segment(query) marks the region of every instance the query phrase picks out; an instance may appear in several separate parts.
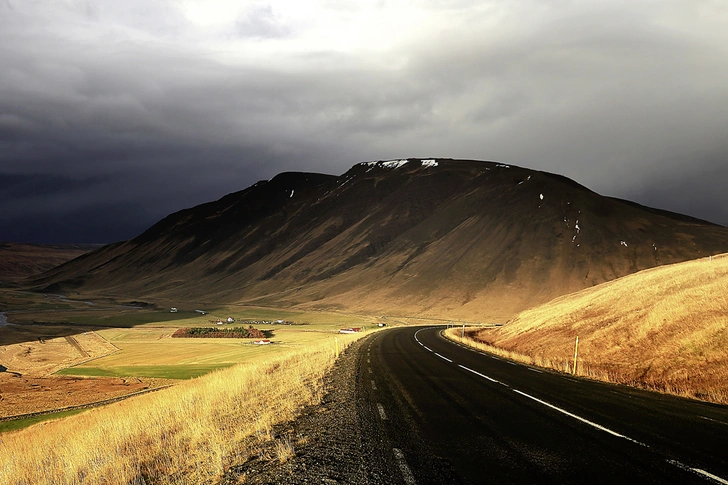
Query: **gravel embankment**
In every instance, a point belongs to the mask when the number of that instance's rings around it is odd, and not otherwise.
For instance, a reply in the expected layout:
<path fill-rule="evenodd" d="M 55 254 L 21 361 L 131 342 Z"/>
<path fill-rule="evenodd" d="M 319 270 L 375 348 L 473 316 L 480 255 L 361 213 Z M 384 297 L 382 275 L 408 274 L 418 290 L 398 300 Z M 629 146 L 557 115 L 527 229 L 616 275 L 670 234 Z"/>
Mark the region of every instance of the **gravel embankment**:
<path fill-rule="evenodd" d="M 331 373 L 325 379 L 325 394 L 321 403 L 307 407 L 295 421 L 278 427 L 274 430 L 275 441 L 262 445 L 258 456 L 231 468 L 219 485 L 246 484 L 367 484 L 378 485 L 390 483 L 385 474 L 373 469 L 379 467 L 367 458 L 370 451 L 362 444 L 368 441 L 361 431 L 368 429 L 367 418 L 361 417 L 357 411 L 357 377 L 360 367 L 360 348 L 368 338 L 363 338 L 349 347 L 340 357 Z M 276 443 L 291 443 L 295 455 L 281 464 L 277 457 Z"/>

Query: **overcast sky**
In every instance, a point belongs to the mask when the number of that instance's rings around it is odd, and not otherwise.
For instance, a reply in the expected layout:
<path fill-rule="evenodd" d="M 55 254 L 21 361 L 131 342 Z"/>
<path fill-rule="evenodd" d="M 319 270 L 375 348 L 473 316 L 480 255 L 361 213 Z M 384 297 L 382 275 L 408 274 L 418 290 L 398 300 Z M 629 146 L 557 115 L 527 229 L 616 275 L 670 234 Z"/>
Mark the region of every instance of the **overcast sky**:
<path fill-rule="evenodd" d="M 360 161 L 409 157 L 445 157 L 493 160 L 566 175 L 596 191 L 728 225 L 728 2 L 717 0 L 554 0 L 292 1 L 0 0 L 0 241 L 105 243 L 133 237 L 168 213 L 217 198 L 288 170 L 341 174 Z"/>

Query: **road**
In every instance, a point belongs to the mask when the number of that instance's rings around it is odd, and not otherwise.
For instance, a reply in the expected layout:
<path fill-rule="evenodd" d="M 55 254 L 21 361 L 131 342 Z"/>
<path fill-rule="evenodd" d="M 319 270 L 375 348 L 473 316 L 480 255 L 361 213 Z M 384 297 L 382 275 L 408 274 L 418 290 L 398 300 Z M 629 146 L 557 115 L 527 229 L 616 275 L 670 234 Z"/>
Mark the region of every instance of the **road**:
<path fill-rule="evenodd" d="M 367 433 L 363 445 L 370 450 L 371 469 L 391 471 L 388 483 L 422 484 L 439 483 L 486 484 L 704 484 L 728 482 L 728 407 L 700 402 L 576 378 L 496 358 L 449 342 L 439 335 L 442 328 L 408 327 L 388 330 L 371 337 L 361 349 L 357 382 L 358 410 Z"/>

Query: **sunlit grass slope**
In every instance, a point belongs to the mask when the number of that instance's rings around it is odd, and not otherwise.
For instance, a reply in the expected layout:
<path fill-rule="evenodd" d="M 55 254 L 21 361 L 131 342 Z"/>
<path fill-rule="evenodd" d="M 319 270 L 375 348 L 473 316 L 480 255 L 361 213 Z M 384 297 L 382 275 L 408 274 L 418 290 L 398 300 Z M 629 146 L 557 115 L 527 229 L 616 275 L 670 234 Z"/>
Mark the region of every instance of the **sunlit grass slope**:
<path fill-rule="evenodd" d="M 522 313 L 504 327 L 476 331 L 471 334 L 478 340 L 505 350 L 518 353 L 531 362 L 570 371 L 575 347 L 575 337 L 579 337 L 577 370 L 579 374 L 720 402 L 728 403 L 728 254 L 643 271 L 560 298 Z"/>
<path fill-rule="evenodd" d="M 273 425 L 292 419 L 301 407 L 317 401 L 323 393 L 322 378 L 336 360 L 333 336 L 328 342 L 309 345 L 258 361 L 243 364 L 182 383 L 169 389 L 131 399 L 60 420 L 47 422 L 16 432 L 3 433 L 0 443 L 0 483 L 37 485 L 94 483 L 113 484 L 144 483 L 167 484 L 216 483 L 228 466 L 257 455 L 260 442 L 272 439 L 271 430 Z M 337 340 L 342 348 L 358 337 L 339 335 Z M 280 449 L 289 454 L 291 442 L 282 440 Z"/>

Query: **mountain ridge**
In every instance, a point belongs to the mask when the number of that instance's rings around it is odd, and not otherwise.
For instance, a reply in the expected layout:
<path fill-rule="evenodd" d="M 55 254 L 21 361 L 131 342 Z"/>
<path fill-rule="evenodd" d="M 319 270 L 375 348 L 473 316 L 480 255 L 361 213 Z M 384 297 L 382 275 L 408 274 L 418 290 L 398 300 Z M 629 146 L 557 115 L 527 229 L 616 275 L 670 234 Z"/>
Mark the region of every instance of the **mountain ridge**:
<path fill-rule="evenodd" d="M 32 282 L 39 289 L 58 291 L 102 291 L 107 294 L 132 294 L 140 298 L 175 301 L 180 298 L 263 305 L 277 305 L 428 316 L 506 318 L 521 310 L 568 293 L 647 268 L 728 251 L 728 228 L 689 217 L 601 195 L 563 176 L 496 162 L 437 158 L 360 162 L 339 176 L 289 171 L 214 201 L 171 214 L 134 239 L 109 246 L 58 267 Z"/>

